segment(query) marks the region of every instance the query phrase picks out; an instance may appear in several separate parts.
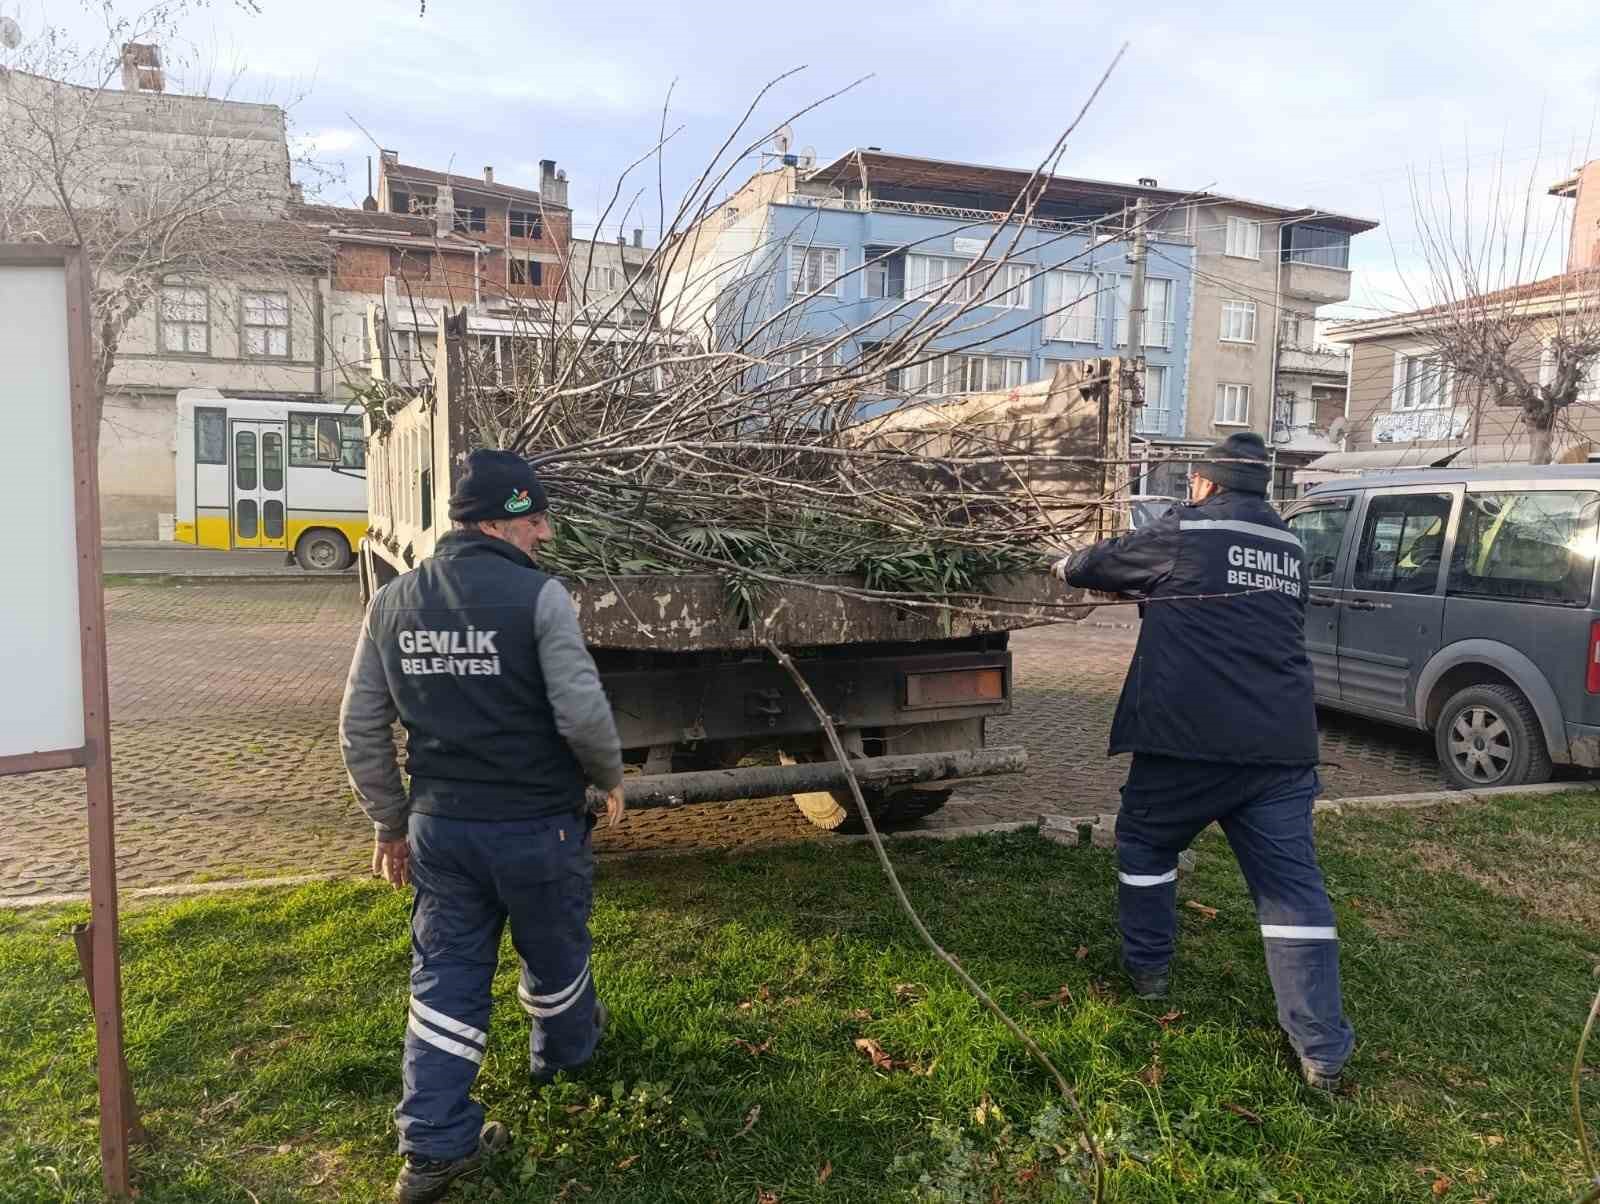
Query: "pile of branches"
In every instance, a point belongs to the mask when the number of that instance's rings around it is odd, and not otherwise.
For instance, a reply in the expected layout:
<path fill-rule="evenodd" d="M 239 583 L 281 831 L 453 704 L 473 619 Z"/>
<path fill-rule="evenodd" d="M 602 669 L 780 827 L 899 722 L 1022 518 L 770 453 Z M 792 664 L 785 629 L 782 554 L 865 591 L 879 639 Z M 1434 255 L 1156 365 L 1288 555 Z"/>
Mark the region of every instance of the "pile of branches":
<path fill-rule="evenodd" d="M 1122 213 L 1097 229 L 1035 220 L 1035 211 L 1076 122 L 1063 133 L 1003 214 L 985 214 L 958 230 L 984 246 L 959 275 L 872 307 L 864 321 L 842 317 L 819 337 L 817 314 L 851 315 L 839 288 L 923 244 L 879 248 L 865 263 L 813 278 L 806 269 L 817 222 L 780 233 L 767 229 L 730 252 L 720 240 L 729 175 L 756 156 L 774 130 L 737 145 L 760 97 L 674 212 L 661 202 L 662 238 L 645 265 L 611 298 L 590 291 L 591 265 L 580 260 L 564 264 L 565 304 L 506 303 L 531 351 L 513 366 L 478 349 L 463 322 L 448 359 L 452 406 L 466 409 L 475 444 L 518 451 L 535 466 L 551 496 L 558 537 L 540 557 L 565 574 L 717 573 L 746 610 L 765 586 L 821 576 L 856 578 L 856 593 L 875 595 L 979 595 L 993 576 L 1042 567 L 1063 548 L 1098 534 L 1126 479 L 1081 421 L 1059 422 L 1068 387 L 1042 382 L 1011 394 L 996 380 L 948 379 L 966 367 L 961 353 L 996 355 L 995 339 L 1052 317 L 994 304 L 1005 291 L 1045 288 L 1038 249 L 1075 238 L 1087 249 L 1108 226 L 1126 236 L 1131 216 Z M 621 205 L 625 174 L 599 224 L 632 222 L 640 197 Z M 990 398 L 991 408 L 908 396 L 919 392 L 941 397 L 972 392 Z M 1124 404 L 1141 383 L 1131 376 L 1109 385 Z M 818 213 L 849 206 L 847 199 L 813 197 Z M 714 298 L 694 313 L 685 297 Z M 653 315 L 631 326 L 621 314 Z"/>

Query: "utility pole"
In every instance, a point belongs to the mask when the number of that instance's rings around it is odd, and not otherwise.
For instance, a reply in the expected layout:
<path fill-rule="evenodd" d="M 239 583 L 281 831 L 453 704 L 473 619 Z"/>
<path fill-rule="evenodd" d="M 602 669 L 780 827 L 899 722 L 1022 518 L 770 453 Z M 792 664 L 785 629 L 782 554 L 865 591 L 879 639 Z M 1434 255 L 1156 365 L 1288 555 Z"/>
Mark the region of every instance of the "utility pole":
<path fill-rule="evenodd" d="M 1121 428 L 1118 443 L 1125 448 L 1131 448 L 1134 401 L 1142 399 L 1144 376 L 1144 339 L 1146 319 L 1147 199 L 1139 196 L 1135 201 L 1129 260 L 1132 266 L 1127 321 L 1127 355 L 1122 359 L 1115 417 Z M 1127 491 L 1132 473 L 1132 465 L 1122 465 L 1114 475 L 1118 493 Z"/>

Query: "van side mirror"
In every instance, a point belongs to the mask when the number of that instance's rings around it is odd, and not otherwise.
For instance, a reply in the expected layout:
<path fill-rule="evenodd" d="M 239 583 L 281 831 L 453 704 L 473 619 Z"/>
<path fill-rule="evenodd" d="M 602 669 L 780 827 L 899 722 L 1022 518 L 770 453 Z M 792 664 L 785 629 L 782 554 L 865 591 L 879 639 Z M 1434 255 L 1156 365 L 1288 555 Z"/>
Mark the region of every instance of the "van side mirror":
<path fill-rule="evenodd" d="M 341 462 L 342 440 L 340 423 L 336 417 L 317 417 L 316 422 L 316 458 L 318 463 L 326 463 L 337 464 Z"/>

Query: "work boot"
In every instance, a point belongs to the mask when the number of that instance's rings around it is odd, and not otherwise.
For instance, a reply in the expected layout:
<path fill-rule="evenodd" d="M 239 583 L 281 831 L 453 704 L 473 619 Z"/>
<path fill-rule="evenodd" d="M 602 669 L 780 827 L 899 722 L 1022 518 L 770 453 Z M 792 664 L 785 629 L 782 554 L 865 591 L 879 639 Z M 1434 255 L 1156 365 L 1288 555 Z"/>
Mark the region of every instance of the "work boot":
<path fill-rule="evenodd" d="M 1337 1070 L 1330 1072 L 1324 1071 L 1309 1061 L 1302 1059 L 1300 1064 L 1303 1079 L 1308 1086 L 1316 1090 L 1331 1094 L 1339 1092 L 1342 1081 L 1341 1071 Z"/>
<path fill-rule="evenodd" d="M 489 1121 L 481 1129 L 478 1149 L 462 1158 L 451 1160 L 430 1159 L 410 1152 L 394 1185 L 395 1204 L 430 1204 L 443 1198 L 454 1181 L 479 1170 L 484 1157 L 499 1152 L 509 1144 L 509 1132 L 501 1122 Z"/>
<path fill-rule="evenodd" d="M 1170 972 L 1169 967 L 1163 967 L 1157 970 L 1141 970 L 1131 966 L 1124 960 L 1121 965 L 1129 979 L 1136 997 L 1142 1000 L 1151 1001 L 1163 999 L 1168 995 Z"/>

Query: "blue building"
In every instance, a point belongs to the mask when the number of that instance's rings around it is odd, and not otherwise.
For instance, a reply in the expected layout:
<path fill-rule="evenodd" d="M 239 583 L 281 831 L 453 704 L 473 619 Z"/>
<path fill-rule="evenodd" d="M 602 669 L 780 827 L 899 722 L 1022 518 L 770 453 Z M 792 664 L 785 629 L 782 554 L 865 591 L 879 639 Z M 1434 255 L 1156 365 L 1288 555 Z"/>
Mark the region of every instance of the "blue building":
<path fill-rule="evenodd" d="M 857 153 L 810 171 L 786 161 L 755 177 L 707 220 L 717 230 L 698 234 L 703 251 L 667 278 L 667 294 L 677 306 L 667 319 L 682 327 L 701 322 L 723 349 L 742 345 L 792 372 L 824 374 L 917 322 L 920 331 L 947 323 L 959 306 L 935 304 L 940 295 L 973 303 L 884 382 L 885 407 L 913 398 L 1002 389 L 1047 377 L 1057 362 L 1125 353 L 1130 279 L 1128 231 L 1135 199 L 1145 197 L 1150 250 L 1146 280 L 1146 405 L 1137 421 L 1138 432 L 1157 437 L 1182 437 L 1194 262 L 1180 193 L 1170 195 L 1170 209 L 1157 189 L 1050 178 L 1026 224 L 1004 216 L 1028 181 L 1028 173 L 877 154 L 868 165 Z"/>

